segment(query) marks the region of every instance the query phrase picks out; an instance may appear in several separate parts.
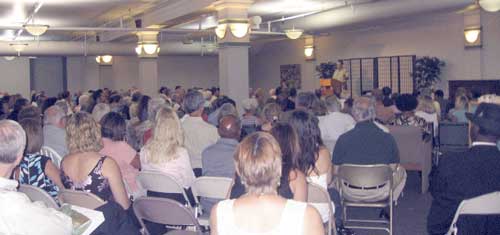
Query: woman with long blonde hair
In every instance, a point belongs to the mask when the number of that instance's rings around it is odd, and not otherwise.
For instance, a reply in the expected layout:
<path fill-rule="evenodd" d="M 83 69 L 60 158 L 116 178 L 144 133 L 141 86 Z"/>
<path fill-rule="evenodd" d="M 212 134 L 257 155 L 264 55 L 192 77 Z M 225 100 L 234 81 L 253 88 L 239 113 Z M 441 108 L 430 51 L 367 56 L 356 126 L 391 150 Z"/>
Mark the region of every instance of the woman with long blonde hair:
<path fill-rule="evenodd" d="M 175 111 L 167 107 L 161 107 L 156 114 L 153 130 L 153 135 L 146 145 L 141 149 L 140 156 L 142 170 L 149 171 L 158 171 L 170 176 L 186 189 L 189 189 L 195 178 L 190 162 L 190 159 L 187 151 L 184 147 L 184 135 L 180 123 L 180 121 Z"/>

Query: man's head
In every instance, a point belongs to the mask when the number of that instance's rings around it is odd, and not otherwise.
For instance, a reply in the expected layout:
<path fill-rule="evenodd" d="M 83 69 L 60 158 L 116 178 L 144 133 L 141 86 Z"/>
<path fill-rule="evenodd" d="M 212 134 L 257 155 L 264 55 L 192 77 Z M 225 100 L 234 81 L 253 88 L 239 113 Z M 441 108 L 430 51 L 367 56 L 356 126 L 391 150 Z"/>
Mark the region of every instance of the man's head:
<path fill-rule="evenodd" d="M 466 113 L 466 117 L 470 120 L 472 124 L 471 131 L 471 138 L 475 141 L 483 141 L 496 142 L 500 137 L 500 105 L 496 104 L 486 103 L 481 103 L 477 108 L 474 114 L 470 113 Z"/>
<path fill-rule="evenodd" d="M 203 110 L 205 102 L 205 100 L 201 92 L 195 90 L 191 90 L 185 95 L 183 103 L 184 110 L 192 116 L 195 115 L 200 115 Z"/>
<path fill-rule="evenodd" d="M 444 92 L 441 90 L 436 90 L 434 93 L 435 97 L 438 98 L 444 98 Z"/>
<path fill-rule="evenodd" d="M 241 133 L 241 123 L 240 119 L 236 116 L 231 114 L 229 115 L 223 116 L 219 121 L 218 131 L 219 135 L 223 138 L 227 138 L 232 139 L 239 140 Z"/>
<path fill-rule="evenodd" d="M 313 92 L 300 92 L 297 97 L 296 100 L 296 107 L 298 108 L 311 109 L 315 99 L 317 99 L 317 98 Z"/>
<path fill-rule="evenodd" d="M 369 97 L 363 96 L 362 96 L 355 99 L 353 105 L 351 113 L 356 122 L 360 122 L 369 120 L 373 120 L 376 116 L 375 109 L 375 103 L 374 99 Z"/>
<path fill-rule="evenodd" d="M 0 177 L 7 177 L 11 174 L 12 170 L 21 160 L 26 143 L 26 134 L 22 127 L 18 123 L 11 120 L 1 120 L 0 123 L 0 170 L 4 172 L 0 172 Z"/>
<path fill-rule="evenodd" d="M 337 68 L 338 69 L 342 69 L 343 67 L 343 61 L 342 60 L 338 60 L 336 64 Z"/>
<path fill-rule="evenodd" d="M 335 112 L 340 112 L 341 110 L 341 105 L 336 96 L 332 95 L 329 96 L 325 98 L 325 102 L 328 112 L 332 113 Z"/>
<path fill-rule="evenodd" d="M 45 125 L 52 125 L 60 128 L 64 128 L 65 127 L 64 122 L 65 114 L 63 109 L 56 105 L 54 105 L 45 110 L 44 115 L 44 121 Z"/>

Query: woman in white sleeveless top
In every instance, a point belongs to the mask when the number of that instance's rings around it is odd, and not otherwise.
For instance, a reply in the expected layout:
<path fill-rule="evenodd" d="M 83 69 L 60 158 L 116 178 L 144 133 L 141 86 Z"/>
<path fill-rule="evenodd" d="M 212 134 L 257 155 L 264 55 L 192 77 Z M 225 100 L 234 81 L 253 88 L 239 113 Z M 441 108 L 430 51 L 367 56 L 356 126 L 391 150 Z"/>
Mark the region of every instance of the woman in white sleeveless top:
<path fill-rule="evenodd" d="M 308 112 L 300 110 L 296 110 L 291 113 L 288 121 L 294 128 L 298 134 L 301 151 L 300 157 L 298 161 L 299 163 L 299 169 L 305 173 L 307 177 L 307 181 L 320 185 L 326 190 L 328 190 L 328 186 L 332 179 L 332 165 L 329 151 L 322 141 L 321 137 L 321 133 L 318 125 L 319 121 L 315 116 Z M 325 203 L 311 203 L 319 212 L 321 214 L 322 220 L 325 224 L 329 219 L 329 206 Z"/>
<path fill-rule="evenodd" d="M 247 193 L 236 200 L 225 200 L 220 202 L 212 208 L 210 223 L 212 235 L 268 235 L 300 235 L 304 234 L 313 235 L 324 235 L 324 229 L 321 219 L 317 211 L 305 203 L 284 199 L 277 194 L 277 188 L 280 180 L 281 168 L 281 151 L 277 142 L 270 134 L 262 132 L 256 132 L 245 138 L 238 147 L 234 156 L 236 171 L 245 186 Z"/>

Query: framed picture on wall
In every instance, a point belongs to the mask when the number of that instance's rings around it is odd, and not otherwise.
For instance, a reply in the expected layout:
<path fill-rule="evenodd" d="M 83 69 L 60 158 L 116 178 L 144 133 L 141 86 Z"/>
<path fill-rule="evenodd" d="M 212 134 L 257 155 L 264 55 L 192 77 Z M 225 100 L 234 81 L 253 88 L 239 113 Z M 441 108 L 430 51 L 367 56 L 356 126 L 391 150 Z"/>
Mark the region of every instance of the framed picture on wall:
<path fill-rule="evenodd" d="M 300 89 L 301 87 L 301 68 L 300 64 L 289 64 L 287 65 L 281 65 L 280 68 L 280 84 L 286 83 L 284 84 L 286 84 L 288 88 L 293 88 Z"/>

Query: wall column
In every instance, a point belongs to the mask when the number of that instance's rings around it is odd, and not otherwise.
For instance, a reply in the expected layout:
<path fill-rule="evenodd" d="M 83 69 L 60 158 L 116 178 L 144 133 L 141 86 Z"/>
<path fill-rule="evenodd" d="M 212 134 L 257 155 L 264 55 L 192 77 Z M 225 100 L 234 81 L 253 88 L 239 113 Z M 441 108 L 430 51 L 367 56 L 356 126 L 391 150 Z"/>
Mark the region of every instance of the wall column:
<path fill-rule="evenodd" d="M 139 73 L 138 88 L 142 93 L 150 96 L 154 96 L 157 92 L 159 88 L 159 83 L 157 63 L 157 58 L 140 58 L 139 61 Z"/>

